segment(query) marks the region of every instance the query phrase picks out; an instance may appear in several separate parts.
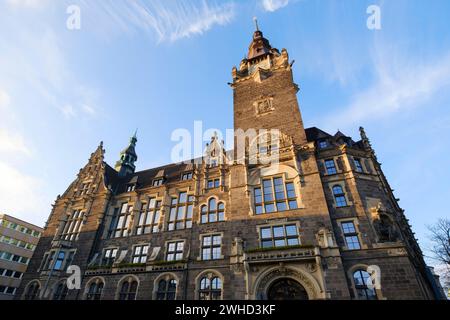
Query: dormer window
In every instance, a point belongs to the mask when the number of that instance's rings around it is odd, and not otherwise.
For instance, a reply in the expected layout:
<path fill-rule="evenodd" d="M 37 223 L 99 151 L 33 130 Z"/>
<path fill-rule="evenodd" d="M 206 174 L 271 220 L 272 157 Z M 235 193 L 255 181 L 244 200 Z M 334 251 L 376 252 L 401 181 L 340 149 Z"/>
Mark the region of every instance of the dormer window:
<path fill-rule="evenodd" d="M 212 180 L 208 180 L 207 187 L 207 189 L 210 189 L 219 188 L 220 184 L 220 179 L 210 179 Z"/>
<path fill-rule="evenodd" d="M 163 185 L 163 179 L 161 178 L 159 179 L 157 179 L 153 180 L 152 186 L 155 187 L 157 187 Z"/>
<path fill-rule="evenodd" d="M 328 142 L 326 140 L 322 140 L 318 142 L 318 145 L 319 149 L 324 149 L 328 147 Z"/>
<path fill-rule="evenodd" d="M 126 190 L 128 191 L 126 192 L 131 192 L 135 190 L 135 185 L 134 184 L 130 184 L 128 185 Z"/>
<path fill-rule="evenodd" d="M 215 159 L 211 159 L 210 164 L 210 166 L 211 168 L 219 166 L 218 165 L 218 161 Z"/>
<path fill-rule="evenodd" d="M 191 172 L 187 172 L 189 173 L 183 173 L 181 179 L 182 181 L 191 180 L 193 177 L 193 173 Z"/>

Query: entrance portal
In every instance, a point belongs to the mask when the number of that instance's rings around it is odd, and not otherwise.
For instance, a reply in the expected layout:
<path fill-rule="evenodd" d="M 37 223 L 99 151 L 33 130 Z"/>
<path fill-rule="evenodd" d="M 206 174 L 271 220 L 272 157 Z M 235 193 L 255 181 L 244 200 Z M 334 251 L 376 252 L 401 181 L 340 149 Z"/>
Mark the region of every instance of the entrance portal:
<path fill-rule="evenodd" d="M 309 300 L 308 295 L 305 289 L 301 284 L 294 280 L 287 278 L 284 278 L 277 280 L 272 284 L 271 284 L 267 292 L 267 298 L 270 300 Z"/>

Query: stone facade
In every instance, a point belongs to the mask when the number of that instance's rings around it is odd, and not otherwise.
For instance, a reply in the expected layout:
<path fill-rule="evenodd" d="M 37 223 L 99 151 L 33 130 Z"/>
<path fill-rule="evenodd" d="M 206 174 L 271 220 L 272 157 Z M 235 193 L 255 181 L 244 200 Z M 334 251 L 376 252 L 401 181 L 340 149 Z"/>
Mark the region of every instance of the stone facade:
<path fill-rule="evenodd" d="M 250 46 L 248 57 L 232 70 L 233 81 L 235 130 L 278 129 L 281 135 L 275 143 L 258 143 L 257 151 L 277 156 L 279 163 L 272 165 L 251 162 L 250 146 L 254 141 L 248 141 L 245 153 L 225 152 L 214 136 L 203 159 L 182 164 L 174 164 L 134 173 L 136 135 L 132 139 L 114 169 L 104 162 L 104 147 L 100 145 L 75 180 L 55 202 L 44 232 L 17 295 L 16 299 L 161 299 L 166 298 L 187 299 L 293 299 L 297 298 L 320 299 L 435 299 L 422 254 L 402 209 L 398 205 L 364 130 L 359 141 L 355 141 L 340 132 L 331 135 L 317 128 L 304 128 L 297 100 L 298 86 L 293 82 L 292 67 L 286 50 L 277 51 L 257 29 Z M 81 289 L 64 292 L 62 284 L 69 275 L 64 270 L 69 264 L 81 267 Z M 375 288 L 356 281 L 373 270 Z M 234 156 L 234 161 L 224 161 Z"/>

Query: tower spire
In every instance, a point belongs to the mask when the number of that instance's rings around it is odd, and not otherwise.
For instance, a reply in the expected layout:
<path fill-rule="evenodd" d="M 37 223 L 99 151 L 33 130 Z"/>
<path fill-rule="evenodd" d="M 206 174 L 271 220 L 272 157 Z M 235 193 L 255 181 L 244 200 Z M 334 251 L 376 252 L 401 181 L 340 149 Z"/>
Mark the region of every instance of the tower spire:
<path fill-rule="evenodd" d="M 135 132 L 130 139 L 129 145 L 120 153 L 120 160 L 116 162 L 115 168 L 118 172 L 120 176 L 125 176 L 131 173 L 135 173 L 135 163 L 138 159 L 135 149 L 137 141 L 137 128 Z"/>
<path fill-rule="evenodd" d="M 261 31 L 259 29 L 258 20 L 256 16 L 252 18 L 254 19 L 253 20 L 255 24 L 256 31 Z"/>

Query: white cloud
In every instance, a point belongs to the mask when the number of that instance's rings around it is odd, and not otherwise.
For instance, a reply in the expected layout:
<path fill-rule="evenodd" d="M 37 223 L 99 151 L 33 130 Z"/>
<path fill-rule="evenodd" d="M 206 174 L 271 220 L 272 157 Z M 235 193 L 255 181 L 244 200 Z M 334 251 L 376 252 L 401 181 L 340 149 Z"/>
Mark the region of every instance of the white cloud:
<path fill-rule="evenodd" d="M 96 113 L 95 109 L 92 106 L 85 104 L 82 105 L 82 110 L 86 113 L 90 115 L 95 115 Z"/>
<path fill-rule="evenodd" d="M 49 1 L 47 0 L 7 0 L 7 3 L 11 6 L 17 8 L 33 8 L 33 9 L 37 8 L 41 8 L 46 6 L 47 5 Z"/>
<path fill-rule="evenodd" d="M 0 175 L 2 178 L 2 183 L 0 183 L 0 211 L 37 224 L 42 225 L 43 218 L 35 215 L 36 212 L 47 212 L 49 208 L 49 204 L 45 202 L 39 192 L 42 186 L 41 182 L 34 178 L 21 172 L 15 168 L 5 163 L 0 161 Z"/>
<path fill-rule="evenodd" d="M 70 119 L 76 116 L 76 113 L 73 106 L 71 105 L 66 105 L 61 108 L 61 111 L 66 118 L 66 119 Z"/>
<path fill-rule="evenodd" d="M 289 0 L 262 0 L 262 5 L 265 11 L 273 12 L 287 6 L 289 4 Z"/>
<path fill-rule="evenodd" d="M 153 0 L 155 1 L 144 0 L 128 1 L 105 0 L 96 2 L 88 1 L 82 1 L 83 5 L 87 10 L 82 9 L 87 15 L 91 15 L 87 20 L 96 23 L 98 27 L 102 25 L 109 31 L 119 28 L 122 31 L 129 32 L 140 30 L 154 34 L 160 42 L 165 41 L 172 42 L 181 39 L 203 34 L 216 25 L 225 25 L 231 22 L 235 14 L 235 6 L 233 2 L 226 2 L 222 4 L 218 4 L 215 2 L 184 0 Z"/>
<path fill-rule="evenodd" d="M 335 114 L 326 121 L 330 128 L 335 128 L 358 124 L 367 119 L 375 120 L 394 114 L 400 110 L 405 111 L 419 106 L 431 99 L 444 88 L 450 87 L 450 52 L 443 56 L 431 59 L 421 59 L 396 52 L 394 48 L 377 44 L 373 61 L 375 73 L 375 81 L 363 91 L 358 92 L 351 97 L 349 104 L 340 109 L 339 114 Z"/>
<path fill-rule="evenodd" d="M 10 104 L 10 97 L 7 92 L 1 89 L 0 90 L 0 111 L 6 109 Z"/>
<path fill-rule="evenodd" d="M 30 155 L 31 153 L 30 149 L 26 146 L 25 141 L 21 135 L 17 133 L 12 133 L 6 130 L 7 129 L 0 128 L 0 154 L 2 153 L 11 155 L 11 153 L 19 153 L 25 155 Z"/>

